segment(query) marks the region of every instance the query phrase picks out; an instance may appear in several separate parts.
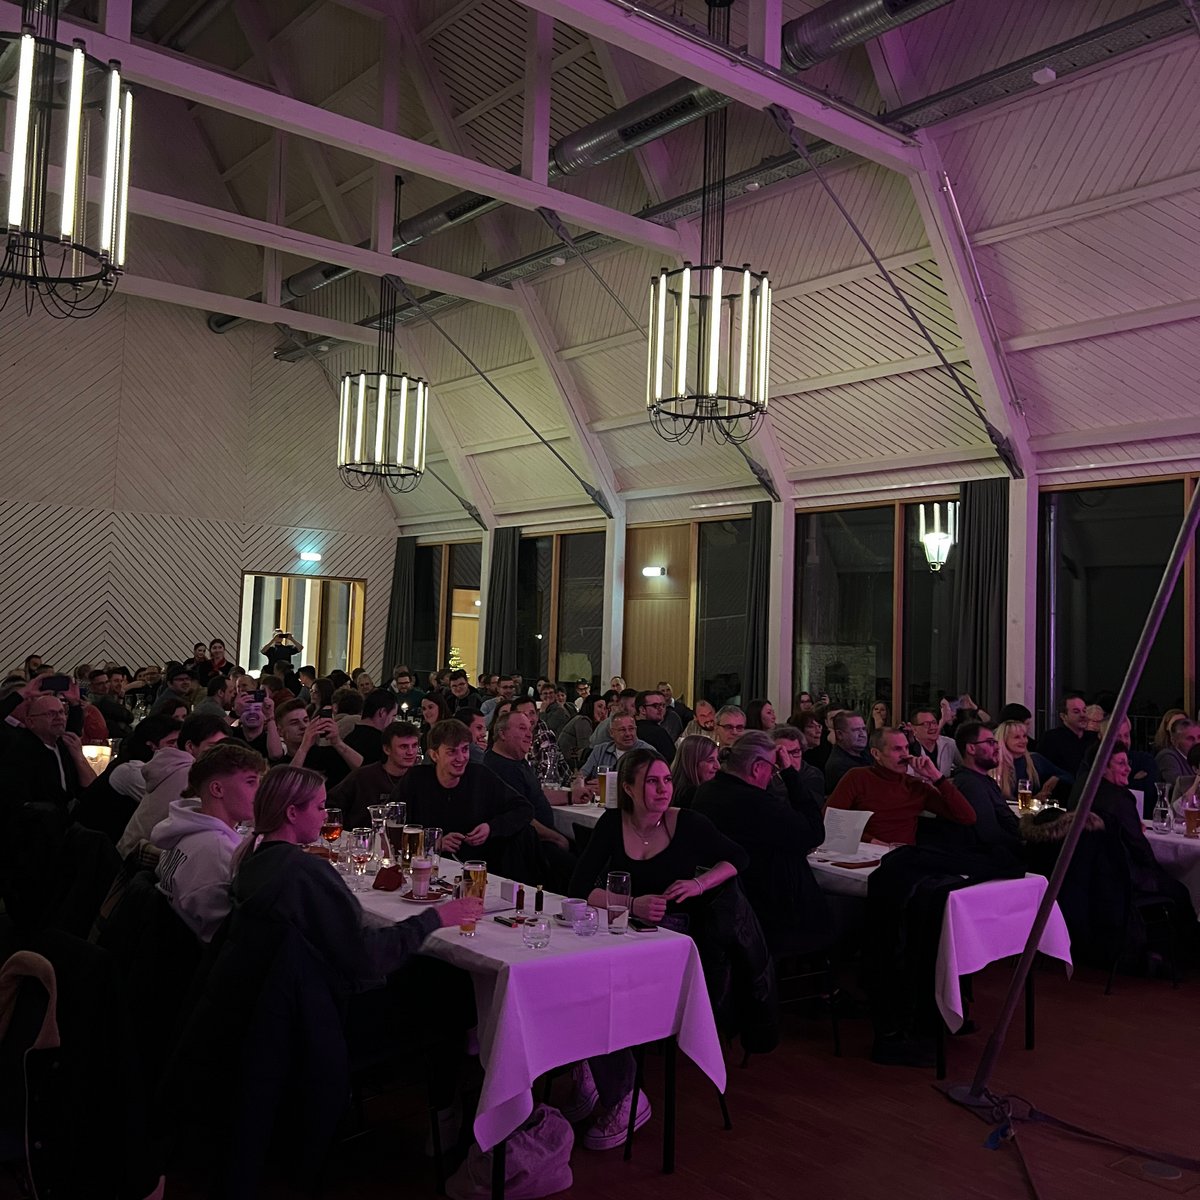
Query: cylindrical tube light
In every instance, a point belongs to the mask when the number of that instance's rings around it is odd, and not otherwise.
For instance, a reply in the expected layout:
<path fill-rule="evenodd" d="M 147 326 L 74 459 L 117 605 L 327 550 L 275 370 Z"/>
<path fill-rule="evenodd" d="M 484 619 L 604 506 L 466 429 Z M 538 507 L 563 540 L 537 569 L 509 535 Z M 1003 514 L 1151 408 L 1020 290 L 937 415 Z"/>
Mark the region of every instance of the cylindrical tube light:
<path fill-rule="evenodd" d="M 338 466 L 344 481 L 355 488 L 366 488 L 377 482 L 393 491 L 408 491 L 417 485 L 425 469 L 428 390 L 426 382 L 400 372 L 357 371 L 343 376 L 339 391 Z M 367 437 L 367 430 L 374 430 L 373 436 Z"/>

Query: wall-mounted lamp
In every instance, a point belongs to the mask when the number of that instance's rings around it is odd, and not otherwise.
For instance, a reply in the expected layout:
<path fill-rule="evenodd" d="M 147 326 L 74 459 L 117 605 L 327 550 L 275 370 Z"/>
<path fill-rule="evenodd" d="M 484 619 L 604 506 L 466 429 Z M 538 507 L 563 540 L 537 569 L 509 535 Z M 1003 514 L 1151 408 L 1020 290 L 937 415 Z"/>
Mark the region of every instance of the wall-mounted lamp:
<path fill-rule="evenodd" d="M 308 551 L 301 552 L 299 557 L 302 562 L 317 563 L 322 560 L 322 555 L 317 552 Z"/>
<path fill-rule="evenodd" d="M 475 607 L 481 607 L 481 600 L 476 598 L 473 602 Z"/>
<path fill-rule="evenodd" d="M 642 575 L 646 577 L 660 577 L 667 575 L 667 568 L 664 566 L 646 566 L 642 568 Z"/>
<path fill-rule="evenodd" d="M 946 564 L 951 548 L 956 544 L 958 528 L 958 501 L 951 501 L 944 504 L 935 503 L 919 505 L 919 539 L 922 543 L 930 570 L 939 573 Z M 932 512 L 927 515 L 927 508 Z"/>

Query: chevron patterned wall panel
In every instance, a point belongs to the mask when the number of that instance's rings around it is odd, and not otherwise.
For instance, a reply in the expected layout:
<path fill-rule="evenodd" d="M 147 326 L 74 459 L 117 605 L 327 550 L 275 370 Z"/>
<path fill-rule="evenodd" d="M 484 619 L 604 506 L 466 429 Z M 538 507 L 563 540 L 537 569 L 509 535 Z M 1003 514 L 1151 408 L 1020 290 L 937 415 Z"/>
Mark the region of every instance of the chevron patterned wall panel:
<path fill-rule="evenodd" d="M 194 641 L 219 636 L 237 646 L 243 573 L 301 573 L 300 551 L 317 550 L 324 558 L 311 572 L 366 580 L 363 665 L 375 673 L 381 665 L 397 525 L 391 502 L 378 492 L 358 493 L 342 486 L 332 463 L 337 404 L 322 372 L 314 364 L 279 365 L 270 358 L 275 332 L 246 326 L 220 338 L 207 332 L 201 313 L 118 296 L 88 321 L 58 322 L 11 304 L 0 316 L 0 367 L 5 381 L 0 443 L 0 542 L 6 558 L 0 593 L 5 619 L 0 628 L 0 668 L 9 668 L 34 651 L 61 667 L 108 657 L 139 664 L 186 655 Z"/>

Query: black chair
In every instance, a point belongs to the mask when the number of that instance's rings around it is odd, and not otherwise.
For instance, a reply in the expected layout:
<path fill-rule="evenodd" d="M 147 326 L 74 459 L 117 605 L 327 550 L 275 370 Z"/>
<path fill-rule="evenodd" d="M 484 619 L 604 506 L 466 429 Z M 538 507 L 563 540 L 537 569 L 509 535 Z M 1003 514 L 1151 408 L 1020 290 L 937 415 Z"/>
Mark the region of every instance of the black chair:
<path fill-rule="evenodd" d="M 780 955 L 775 958 L 781 1008 L 796 1006 L 815 1001 L 825 1002 L 831 1024 L 834 1053 L 836 1057 L 841 1057 L 841 1044 L 838 1001 L 839 993 L 830 956 L 823 952 L 810 955 Z M 811 987 L 798 993 L 794 992 L 794 985 L 811 983 Z M 747 1051 L 741 1065 L 745 1068 L 751 1056 Z"/>
<path fill-rule="evenodd" d="M 1111 995 L 1116 974 L 1122 958 L 1140 943 L 1142 933 L 1148 943 L 1151 933 L 1162 933 L 1166 951 L 1162 956 L 1174 989 L 1178 989 L 1180 980 L 1176 962 L 1176 945 L 1172 912 L 1173 901 L 1167 897 L 1131 894 L 1122 937 L 1115 949 L 1107 977 L 1104 995 Z"/>

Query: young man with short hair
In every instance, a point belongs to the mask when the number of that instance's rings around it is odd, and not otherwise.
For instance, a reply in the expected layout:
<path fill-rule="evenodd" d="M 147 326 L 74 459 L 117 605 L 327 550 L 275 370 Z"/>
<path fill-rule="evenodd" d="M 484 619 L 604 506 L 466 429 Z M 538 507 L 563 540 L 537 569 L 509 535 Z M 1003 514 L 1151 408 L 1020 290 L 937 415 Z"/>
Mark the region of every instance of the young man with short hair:
<path fill-rule="evenodd" d="M 381 733 L 382 760 L 364 765 L 353 771 L 328 794 L 328 805 L 342 809 L 344 827 L 348 829 L 370 826 L 368 806 L 387 802 L 400 782 L 411 768 L 415 766 L 420 755 L 419 726 L 394 720 Z"/>
<path fill-rule="evenodd" d="M 385 688 L 375 688 L 364 697 L 361 714 L 355 726 L 345 738 L 346 745 L 358 752 L 362 758 L 364 765 L 381 762 L 384 757 L 381 732 L 394 722 L 397 716 L 397 704 L 394 693 Z"/>
<path fill-rule="evenodd" d="M 292 766 L 306 766 L 324 775 L 330 787 L 336 786 L 353 770 L 363 765 L 361 756 L 345 744 L 334 719 L 318 717 L 310 720 L 306 707 L 300 700 L 291 700 L 277 710 L 275 722 Z M 319 744 L 319 739 L 326 739 L 326 744 Z"/>
<path fill-rule="evenodd" d="M 231 908 L 230 891 L 233 857 L 243 837 L 236 831 L 240 823 L 252 821 L 254 796 L 267 764 L 263 757 L 244 743 L 230 738 L 202 752 L 189 769 L 186 790 L 169 805 L 168 816 L 153 828 L 150 841 L 164 851 L 156 864 L 157 885 L 176 913 L 200 940 L 208 944 Z"/>

